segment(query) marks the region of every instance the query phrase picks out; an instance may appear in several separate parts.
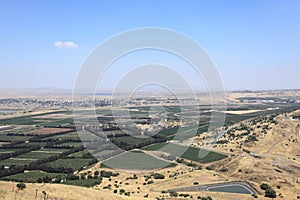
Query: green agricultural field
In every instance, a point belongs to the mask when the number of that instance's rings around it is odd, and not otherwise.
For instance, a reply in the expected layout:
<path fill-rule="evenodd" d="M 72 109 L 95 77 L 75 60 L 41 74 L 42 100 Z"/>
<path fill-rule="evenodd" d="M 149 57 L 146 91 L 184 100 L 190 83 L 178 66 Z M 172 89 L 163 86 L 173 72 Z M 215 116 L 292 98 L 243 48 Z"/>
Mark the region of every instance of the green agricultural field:
<path fill-rule="evenodd" d="M 49 173 L 37 171 L 32 171 L 30 172 L 22 173 L 9 176 L 2 178 L 1 180 L 11 181 L 20 182 L 36 182 L 39 178 L 43 178 L 48 176 L 50 178 L 54 178 L 60 175 L 64 175 L 66 174 L 58 173 Z"/>
<path fill-rule="evenodd" d="M 8 159 L 0 161 L 0 166 L 3 165 L 7 167 L 11 166 L 12 165 L 18 165 L 16 166 L 26 165 L 36 161 L 38 159 L 21 159 L 21 157 L 19 161 L 19 159 L 17 160 L 13 158 L 9 159 Z"/>
<path fill-rule="evenodd" d="M 3 134 L 0 134 L 0 141 L 3 142 L 19 141 L 26 141 L 33 136 L 15 136 Z"/>
<path fill-rule="evenodd" d="M 123 142 L 128 144 L 133 145 L 145 142 L 147 140 L 155 140 L 152 138 L 144 136 L 146 137 L 144 137 L 140 136 L 142 137 L 127 136 L 123 136 L 125 137 L 118 137 L 111 139 L 114 141 L 119 142 Z"/>
<path fill-rule="evenodd" d="M 71 150 L 70 149 L 66 149 L 60 148 L 59 149 L 55 148 L 41 148 L 41 149 L 33 151 L 34 152 L 40 151 L 43 152 L 52 152 L 61 153 L 67 151 Z"/>
<path fill-rule="evenodd" d="M 85 145 L 81 142 L 66 142 L 68 143 L 63 143 L 59 145 L 65 146 L 69 146 L 78 147 L 83 146 Z"/>
<path fill-rule="evenodd" d="M 50 157 L 56 155 L 60 154 L 59 153 L 52 151 L 54 152 L 48 152 L 36 151 L 32 151 L 34 152 L 30 152 L 28 153 L 22 154 L 14 158 L 21 158 L 36 159 L 41 159 Z"/>
<path fill-rule="evenodd" d="M 74 132 L 64 133 L 66 134 L 57 135 L 45 138 L 48 139 L 66 139 L 83 140 L 88 140 L 86 141 L 93 140 L 101 140 L 101 138 L 97 137 L 97 136 L 86 131 L 85 132 L 81 131 L 76 132 L 75 130 Z"/>
<path fill-rule="evenodd" d="M 20 150 L 22 149 L 0 149 L 0 154 L 11 153 L 12 153 L 16 151 Z"/>
<path fill-rule="evenodd" d="M 177 127 L 173 128 L 171 128 L 162 130 L 157 133 L 157 135 L 167 137 L 171 136 L 177 133 L 179 128 Z"/>
<path fill-rule="evenodd" d="M 149 146 L 141 148 L 143 149 L 141 150 L 152 151 L 156 151 L 162 148 L 168 144 L 169 143 L 156 143 L 158 144 L 153 144 Z"/>
<path fill-rule="evenodd" d="M 64 167 L 71 168 L 75 171 L 76 171 L 89 164 L 89 162 L 93 160 L 92 158 L 85 159 L 81 158 L 76 158 L 72 159 L 64 158 L 65 159 L 61 159 L 51 162 L 47 163 L 48 166 L 55 167 Z"/>
<path fill-rule="evenodd" d="M 27 144 L 31 145 L 32 146 L 39 146 L 44 147 L 46 144 L 46 142 L 28 142 Z"/>
<path fill-rule="evenodd" d="M 112 111 L 110 110 L 96 110 L 96 113 L 98 116 L 103 115 L 110 116 L 108 115 L 112 116 Z"/>
<path fill-rule="evenodd" d="M 77 132 L 68 132 L 70 133 L 60 134 L 62 135 L 57 135 L 49 137 L 46 138 L 49 139 L 49 138 L 52 139 L 80 139 L 80 137 L 79 137 Z"/>
<path fill-rule="evenodd" d="M 34 114 L 26 116 L 14 117 L 5 119 L 1 119 L 0 122 L 1 125 L 6 125 L 10 124 L 15 125 L 30 125 L 41 124 L 46 123 L 53 120 L 54 119 L 48 118 L 38 118 L 39 116 L 43 116 L 51 114 L 68 114 L 73 113 L 70 111 L 56 111 L 52 112 L 38 114 Z"/>
<path fill-rule="evenodd" d="M 114 154 L 112 153 L 116 152 L 116 150 L 105 150 L 95 153 L 92 154 L 95 158 L 100 159 L 102 159 L 108 156 Z"/>
<path fill-rule="evenodd" d="M 187 139 L 200 134 L 207 131 L 209 126 L 209 124 L 201 124 L 197 125 L 187 126 L 179 128 L 178 127 L 161 130 L 157 135 L 161 136 L 166 137 L 169 139 L 173 139 L 175 136 L 176 134 L 176 140 L 182 140 Z"/>
<path fill-rule="evenodd" d="M 66 125 L 70 125 L 74 124 L 74 122 L 73 118 L 68 118 L 64 119 L 53 119 L 49 122 L 47 122 L 40 125 L 42 126 L 59 126 Z"/>
<path fill-rule="evenodd" d="M 139 170 L 153 170 L 158 168 L 162 168 L 169 167 L 177 165 L 176 164 L 155 158 L 154 157 L 149 155 L 142 152 L 126 152 L 117 156 L 107 160 L 102 163 L 102 166 L 105 166 L 110 168 L 114 168 L 128 170 L 134 170 L 132 169 Z"/>
<path fill-rule="evenodd" d="M 156 144 L 143 148 L 143 150 L 153 151 L 157 151 L 157 150 L 165 152 L 170 154 L 174 156 L 183 158 L 202 163 L 207 163 L 217 161 L 223 159 L 227 157 L 226 155 L 211 151 L 207 151 L 205 150 L 192 147 L 187 147 L 171 143 L 158 143 L 160 144 Z"/>
<path fill-rule="evenodd" d="M 68 157 L 82 158 L 84 155 L 89 154 L 89 151 L 87 150 L 82 150 L 84 151 L 80 151 L 69 155 Z"/>

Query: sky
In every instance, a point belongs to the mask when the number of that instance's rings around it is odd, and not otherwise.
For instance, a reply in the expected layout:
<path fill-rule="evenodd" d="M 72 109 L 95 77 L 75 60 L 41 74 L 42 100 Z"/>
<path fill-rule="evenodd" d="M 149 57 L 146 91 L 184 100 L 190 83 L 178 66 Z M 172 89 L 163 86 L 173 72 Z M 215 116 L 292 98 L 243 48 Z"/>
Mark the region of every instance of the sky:
<path fill-rule="evenodd" d="M 203 47 L 215 64 L 219 72 L 226 90 L 257 90 L 280 89 L 300 89 L 300 1 L 280 0 L 253 0 L 249 1 L 233 0 L 222 1 L 216 0 L 190 0 L 186 1 L 172 0 L 127 0 L 95 1 L 47 0 L 43 1 L 33 0 L 1 0 L 0 5 L 0 88 L 45 88 L 72 89 L 81 66 L 90 53 L 102 42 L 116 34 L 132 29 L 147 27 L 158 27 L 170 29 L 180 32 L 193 39 Z M 122 70 L 122 65 L 118 64 L 108 77 Z M 148 61 L 140 58 L 144 56 L 137 55 L 130 60 L 141 59 L 140 63 Z M 109 77 L 104 87 L 110 87 Z M 169 56 L 165 56 L 165 61 L 172 58 Z M 192 81 L 196 82 L 195 78 L 191 77 Z M 144 57 L 148 55 L 145 51 Z"/>

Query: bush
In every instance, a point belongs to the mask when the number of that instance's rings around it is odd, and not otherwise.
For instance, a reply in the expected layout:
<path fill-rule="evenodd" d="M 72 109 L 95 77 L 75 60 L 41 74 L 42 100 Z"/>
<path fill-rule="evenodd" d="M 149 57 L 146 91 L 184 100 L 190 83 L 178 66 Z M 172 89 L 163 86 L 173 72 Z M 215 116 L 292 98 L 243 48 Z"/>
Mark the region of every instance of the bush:
<path fill-rule="evenodd" d="M 265 197 L 273 198 L 277 198 L 275 197 L 277 196 L 275 190 L 271 189 L 273 188 L 269 188 L 265 190 Z"/>
<path fill-rule="evenodd" d="M 156 173 L 154 175 L 154 179 L 164 179 L 166 177 L 162 174 Z"/>
<path fill-rule="evenodd" d="M 26 184 L 24 183 L 18 183 L 17 186 L 18 190 L 22 190 L 26 188 Z"/>
<path fill-rule="evenodd" d="M 151 180 L 146 183 L 148 184 L 153 184 L 154 182 L 155 181 Z"/>
<path fill-rule="evenodd" d="M 171 197 L 178 197 L 178 193 L 176 191 L 170 190 L 172 191 L 169 191 Z"/>
<path fill-rule="evenodd" d="M 267 184 L 266 183 L 262 183 L 260 186 L 260 187 L 262 190 L 266 190 L 271 187 Z"/>
<path fill-rule="evenodd" d="M 223 168 L 219 171 L 222 172 L 228 172 L 228 168 Z"/>
<path fill-rule="evenodd" d="M 101 176 L 106 178 L 110 178 L 112 176 L 116 177 L 117 175 L 118 177 L 119 173 L 114 173 L 110 171 L 108 171 L 102 170 L 100 173 Z"/>
<path fill-rule="evenodd" d="M 126 193 L 125 192 L 125 190 L 124 189 L 120 189 L 120 194 Z"/>
<path fill-rule="evenodd" d="M 178 195 L 180 196 L 178 197 L 185 197 L 186 198 L 190 196 L 191 195 L 187 194 L 182 193 Z"/>
<path fill-rule="evenodd" d="M 212 197 L 210 196 L 204 197 L 198 196 L 197 199 L 204 200 L 212 200 Z"/>
<path fill-rule="evenodd" d="M 250 136 L 249 136 L 245 142 L 251 142 L 258 141 L 257 137 L 252 135 Z"/>
<path fill-rule="evenodd" d="M 131 177 L 127 177 L 126 180 L 131 180 L 129 179 L 135 180 L 133 179 L 138 179 L 137 175 L 135 174 Z"/>
<path fill-rule="evenodd" d="M 87 177 L 87 179 L 93 179 L 93 177 L 90 173 Z"/>

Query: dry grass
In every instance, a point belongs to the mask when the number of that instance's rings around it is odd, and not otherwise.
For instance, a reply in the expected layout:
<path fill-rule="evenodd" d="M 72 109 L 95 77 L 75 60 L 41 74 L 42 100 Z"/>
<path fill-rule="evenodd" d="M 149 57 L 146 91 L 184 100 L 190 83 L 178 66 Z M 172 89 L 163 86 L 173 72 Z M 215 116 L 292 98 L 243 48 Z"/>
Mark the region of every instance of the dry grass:
<path fill-rule="evenodd" d="M 113 195 L 110 191 L 100 191 L 90 188 L 84 188 L 80 187 L 57 184 L 34 184 L 26 183 L 26 188 L 22 191 L 17 192 L 16 183 L 0 181 L 0 190 L 6 192 L 6 195 L 0 195 L 0 199 L 7 200 L 11 200 L 15 199 L 22 200 L 26 200 L 35 199 L 36 194 L 37 192 L 37 199 L 42 199 L 41 197 L 43 196 L 42 192 L 45 191 L 48 196 L 48 200 L 93 200 L 97 199 L 98 200 L 116 200 L 129 199 L 126 197 L 122 197 L 117 195 Z"/>

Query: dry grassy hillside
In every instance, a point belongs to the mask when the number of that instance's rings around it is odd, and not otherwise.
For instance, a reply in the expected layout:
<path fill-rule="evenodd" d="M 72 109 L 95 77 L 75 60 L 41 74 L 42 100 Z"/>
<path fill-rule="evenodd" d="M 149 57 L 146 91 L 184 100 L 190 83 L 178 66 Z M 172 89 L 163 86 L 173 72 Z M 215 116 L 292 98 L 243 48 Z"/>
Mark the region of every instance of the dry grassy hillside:
<path fill-rule="evenodd" d="M 214 149 L 218 151 L 226 152 L 231 155 L 231 158 L 213 165 L 216 171 L 226 168 L 229 172 L 224 172 L 222 175 L 230 180 L 246 180 L 252 183 L 258 189 L 261 183 L 266 183 L 274 188 L 277 193 L 279 199 L 296 199 L 300 194 L 300 186 L 299 182 L 300 178 L 300 139 L 299 128 L 300 120 L 291 120 L 291 116 L 299 114 L 299 110 L 293 113 L 280 115 L 273 120 L 265 119 L 243 122 L 232 131 L 220 138 L 225 143 L 217 144 Z M 249 141 L 249 138 L 253 138 L 255 137 L 258 141 Z"/>
<path fill-rule="evenodd" d="M 43 191 L 46 191 L 47 200 L 109 200 L 117 200 L 128 199 L 128 197 L 123 197 L 114 195 L 110 192 L 105 191 L 101 191 L 90 188 L 85 188 L 73 186 L 66 185 L 50 184 L 34 184 L 26 183 L 26 187 L 23 191 L 18 191 L 16 187 L 16 183 L 0 181 L 0 200 L 25 200 L 44 199 Z M 138 199 L 136 198 L 130 198 L 133 199 Z"/>

